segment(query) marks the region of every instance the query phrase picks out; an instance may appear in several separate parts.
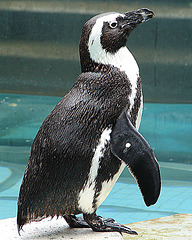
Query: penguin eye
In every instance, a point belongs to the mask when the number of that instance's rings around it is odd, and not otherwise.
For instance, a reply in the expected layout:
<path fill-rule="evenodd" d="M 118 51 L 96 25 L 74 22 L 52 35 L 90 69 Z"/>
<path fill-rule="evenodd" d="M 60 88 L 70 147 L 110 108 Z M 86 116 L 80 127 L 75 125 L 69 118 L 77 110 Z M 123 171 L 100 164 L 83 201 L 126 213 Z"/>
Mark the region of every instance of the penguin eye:
<path fill-rule="evenodd" d="M 109 23 L 110 28 L 116 28 L 118 24 L 117 25 L 117 21 L 114 21 Z"/>

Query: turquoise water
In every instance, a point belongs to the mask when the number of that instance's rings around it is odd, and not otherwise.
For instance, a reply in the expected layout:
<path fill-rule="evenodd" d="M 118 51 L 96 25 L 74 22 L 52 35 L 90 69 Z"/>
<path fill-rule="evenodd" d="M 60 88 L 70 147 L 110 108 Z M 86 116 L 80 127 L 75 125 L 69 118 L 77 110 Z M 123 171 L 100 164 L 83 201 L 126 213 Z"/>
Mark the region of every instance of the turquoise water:
<path fill-rule="evenodd" d="M 144 111 L 140 131 L 145 137 L 151 145 L 155 152 L 160 164 L 162 179 L 162 189 L 160 197 L 158 201 L 154 206 L 146 207 L 135 181 L 126 168 L 107 198 L 103 203 L 98 210 L 98 214 L 107 217 L 111 217 L 122 223 L 127 223 L 140 221 L 180 213 L 192 213 L 192 142 L 191 138 L 192 134 L 192 105 L 188 104 L 153 104 L 149 103 L 144 105 Z M 28 159 L 31 144 L 42 122 L 48 114 L 54 107 L 61 98 L 55 97 L 8 94 L 0 94 L 0 191 L 0 219 L 8 218 L 16 216 L 16 207 L 19 188 Z"/>

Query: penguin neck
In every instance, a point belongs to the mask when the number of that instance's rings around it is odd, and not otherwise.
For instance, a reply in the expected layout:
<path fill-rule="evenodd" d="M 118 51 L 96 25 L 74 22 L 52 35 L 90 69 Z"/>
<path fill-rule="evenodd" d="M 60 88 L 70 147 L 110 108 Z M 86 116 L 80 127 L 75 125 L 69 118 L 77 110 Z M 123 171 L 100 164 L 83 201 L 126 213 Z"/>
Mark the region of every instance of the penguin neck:
<path fill-rule="evenodd" d="M 120 71 L 121 71 L 125 72 L 129 80 L 132 82 L 132 80 L 138 81 L 137 80 L 137 78 L 139 74 L 139 69 L 137 64 L 133 56 L 126 46 L 122 46 L 117 52 L 113 53 L 107 52 L 107 51 L 102 49 L 102 50 L 95 52 L 97 51 L 91 51 L 91 48 L 90 51 L 90 57 L 96 62 L 101 63 L 105 65 L 111 65 L 120 69 Z"/>
<path fill-rule="evenodd" d="M 126 46 L 121 47 L 119 50 L 114 53 L 108 52 L 102 48 L 100 44 L 97 44 L 97 48 L 95 48 L 94 44 L 88 44 L 88 46 L 84 44 L 85 46 L 81 45 L 80 52 L 80 56 L 81 62 L 82 72 L 107 72 L 112 66 L 124 73 L 127 79 L 130 84 L 130 95 L 128 96 L 129 102 L 128 110 L 128 114 L 132 120 L 131 115 L 134 119 L 135 114 L 139 116 L 133 121 L 133 122 L 137 129 L 138 129 L 140 122 L 142 111 L 142 92 L 139 74 L 139 69 L 137 64 L 133 56 Z M 135 102 L 139 105 L 135 107 Z M 135 110 L 139 113 L 134 113 Z"/>
<path fill-rule="evenodd" d="M 108 52 L 99 45 L 95 50 L 95 46 L 89 47 L 87 56 L 86 61 L 84 61 L 85 57 L 81 57 L 81 62 L 82 72 L 94 72 L 94 71 L 98 65 L 102 66 L 107 69 L 107 66 L 113 67 L 117 67 L 119 70 L 124 72 L 127 76 L 132 85 L 132 86 L 136 84 L 138 76 L 139 76 L 139 69 L 137 64 L 133 56 L 126 46 L 121 47 L 117 52 L 113 53 Z"/>
<path fill-rule="evenodd" d="M 83 57 L 81 60 L 82 72 L 94 72 L 100 70 L 108 70 L 108 68 L 115 67 L 126 74 L 127 78 L 131 85 L 131 93 L 129 97 L 130 105 L 130 111 L 132 109 L 136 95 L 137 90 L 137 86 L 139 75 L 139 69 L 137 64 L 133 56 L 126 46 L 121 47 L 119 50 L 114 53 L 107 52 L 106 50 L 102 48 L 101 44 L 97 44 L 97 46 L 95 42 L 94 44 L 89 43 L 88 45 L 87 58 Z M 83 60 L 85 59 L 86 61 Z"/>

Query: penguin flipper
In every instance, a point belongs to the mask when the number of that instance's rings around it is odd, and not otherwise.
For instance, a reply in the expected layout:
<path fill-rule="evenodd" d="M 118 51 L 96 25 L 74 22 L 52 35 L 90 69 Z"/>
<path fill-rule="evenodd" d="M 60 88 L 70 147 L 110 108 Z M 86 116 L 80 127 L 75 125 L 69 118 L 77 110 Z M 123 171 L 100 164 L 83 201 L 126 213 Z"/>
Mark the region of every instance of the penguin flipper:
<path fill-rule="evenodd" d="M 149 206 L 155 203 L 159 197 L 161 185 L 160 174 L 159 166 L 152 150 L 150 146 L 140 133 L 137 131 L 130 121 L 127 115 L 127 111 L 123 111 L 116 123 L 112 131 L 111 136 L 110 147 L 111 151 L 116 157 L 125 162 L 138 184 L 144 199 L 146 205 Z"/>

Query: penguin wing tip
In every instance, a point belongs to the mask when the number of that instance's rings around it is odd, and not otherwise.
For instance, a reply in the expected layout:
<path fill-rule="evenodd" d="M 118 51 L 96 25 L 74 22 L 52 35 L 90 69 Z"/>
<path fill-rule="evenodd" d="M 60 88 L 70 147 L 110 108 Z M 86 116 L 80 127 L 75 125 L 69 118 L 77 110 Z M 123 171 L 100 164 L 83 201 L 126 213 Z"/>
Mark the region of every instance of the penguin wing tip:
<path fill-rule="evenodd" d="M 144 200 L 145 203 L 147 207 L 148 207 L 155 204 L 157 201 L 160 195 L 160 191 L 154 196 L 149 196 L 151 197 L 147 196 L 145 196 L 147 197 L 143 196 Z"/>
<path fill-rule="evenodd" d="M 150 201 L 145 201 L 146 206 L 149 207 L 153 205 L 158 201 L 156 200 L 157 201 L 152 201 L 148 202 Z"/>

